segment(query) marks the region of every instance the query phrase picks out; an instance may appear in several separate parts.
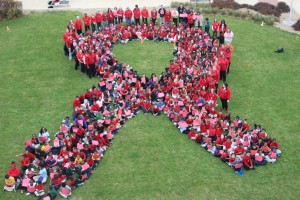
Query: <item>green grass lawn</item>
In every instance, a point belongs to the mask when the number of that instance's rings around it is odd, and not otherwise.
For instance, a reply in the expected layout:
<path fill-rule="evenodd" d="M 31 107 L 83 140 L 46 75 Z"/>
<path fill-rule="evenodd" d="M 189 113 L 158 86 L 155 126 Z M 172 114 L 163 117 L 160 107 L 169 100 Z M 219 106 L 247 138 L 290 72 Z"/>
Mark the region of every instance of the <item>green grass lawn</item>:
<path fill-rule="evenodd" d="M 156 117 L 139 115 L 127 123 L 117 136 L 102 162 L 84 186 L 74 191 L 73 199 L 271 199 L 298 199 L 300 182 L 299 129 L 300 92 L 298 88 L 300 81 L 300 41 L 296 36 L 273 27 L 262 27 L 257 24 L 232 18 L 225 19 L 235 34 L 234 43 L 234 53 L 228 81 L 232 91 L 232 99 L 229 106 L 233 116 L 238 115 L 243 118 L 247 118 L 251 124 L 258 123 L 265 127 L 269 133 L 279 141 L 283 156 L 273 165 L 269 164 L 250 172 L 246 172 L 244 177 L 239 177 L 227 166 L 180 133 L 165 116 Z M 91 80 L 74 70 L 73 62 L 63 56 L 62 37 L 67 21 L 79 14 L 75 12 L 51 12 L 47 13 L 35 13 L 25 17 L 11 21 L 0 22 L 0 83 L 1 101 L 0 114 L 0 142 L 0 174 L 3 180 L 11 161 L 18 161 L 15 155 L 23 151 L 24 142 L 33 133 L 37 133 L 42 126 L 46 126 L 52 135 L 57 131 L 61 120 L 72 111 L 72 101 L 74 97 L 97 82 L 96 78 Z M 115 46 L 114 52 L 119 60 L 128 63 L 141 74 L 161 73 L 171 58 L 173 45 L 164 43 L 141 42 L 133 42 L 126 45 Z M 25 195 L 0 192 L 0 199 L 34 199 Z M 276 54 L 272 51 L 282 47 L 286 48 L 284 54 Z M 7 24 L 11 29 L 10 33 L 4 30 Z"/>

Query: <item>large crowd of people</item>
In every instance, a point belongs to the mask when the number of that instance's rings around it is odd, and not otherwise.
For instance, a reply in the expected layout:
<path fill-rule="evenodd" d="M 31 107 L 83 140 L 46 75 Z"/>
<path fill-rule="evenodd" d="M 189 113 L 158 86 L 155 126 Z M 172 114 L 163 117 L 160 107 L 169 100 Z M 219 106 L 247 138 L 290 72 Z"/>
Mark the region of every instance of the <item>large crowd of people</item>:
<path fill-rule="evenodd" d="M 71 190 L 81 185 L 92 175 L 92 171 L 98 166 L 108 147 L 112 146 L 112 141 L 126 121 L 135 117 L 140 111 L 145 115 L 157 116 L 161 114 L 167 115 L 171 122 L 184 134 L 234 169 L 235 172 L 241 174 L 242 169 L 251 170 L 258 166 L 274 163 L 280 154 L 279 145 L 275 138 L 272 138 L 260 124 L 250 128 L 247 119 L 243 120 L 239 117 L 231 118 L 228 106 L 231 96 L 231 92 L 226 79 L 229 69 L 233 48 L 231 41 L 224 35 L 229 29 L 223 19 L 220 23 L 215 19 L 209 29 L 209 19 L 197 21 L 197 14 L 181 6 L 173 11 L 160 7 L 158 11 L 154 9 L 149 12 L 146 8 L 140 9 L 136 5 L 132 12 L 128 7 L 123 13 L 121 8 L 115 9 L 89 16 L 85 14 L 82 22 L 79 15 L 73 23 L 71 19 L 63 36 L 65 44 L 65 55 L 75 59 L 75 69 L 79 69 L 81 73 L 86 73 L 89 78 L 97 77 L 99 82 L 74 99 L 72 117 L 67 116 L 62 120 L 59 129 L 52 140 L 46 128 L 42 128 L 38 134 L 33 134 L 31 138 L 25 142 L 25 152 L 20 154 L 20 169 L 13 161 L 5 178 L 5 190 L 14 192 L 18 188 L 27 195 L 45 196 L 49 199 L 55 199 L 57 191 L 65 198 L 71 197 Z M 146 40 L 170 42 L 174 44 L 174 58 L 160 75 L 152 74 L 149 78 L 144 74 L 140 74 L 125 63 L 120 63 L 111 51 L 115 44 L 126 43 L 133 40 Z M 49 192 L 45 191 L 44 184 L 50 179 Z M 217 97 L 222 105 L 218 108 Z M 155 20 L 159 16 L 159 23 Z"/>

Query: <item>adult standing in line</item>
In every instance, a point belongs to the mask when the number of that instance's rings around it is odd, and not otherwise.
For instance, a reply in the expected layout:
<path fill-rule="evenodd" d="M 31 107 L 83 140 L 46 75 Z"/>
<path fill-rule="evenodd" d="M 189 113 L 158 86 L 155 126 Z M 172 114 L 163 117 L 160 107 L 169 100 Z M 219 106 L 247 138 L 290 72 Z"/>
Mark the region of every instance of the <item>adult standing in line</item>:
<path fill-rule="evenodd" d="M 190 28 L 194 27 L 195 20 L 194 19 L 194 15 L 193 11 L 189 13 L 187 17 L 188 19 L 188 24 Z"/>
<path fill-rule="evenodd" d="M 95 15 L 97 26 L 98 31 L 101 26 L 101 22 L 103 21 L 102 13 L 101 15 L 100 11 L 97 11 L 96 15 Z"/>
<path fill-rule="evenodd" d="M 77 16 L 75 22 L 75 24 L 74 25 L 77 33 L 79 36 L 82 32 L 82 22 L 79 16 Z"/>
<path fill-rule="evenodd" d="M 124 13 L 122 8 L 120 7 L 117 12 L 118 19 L 118 23 L 121 24 L 123 23 L 123 17 Z"/>
<path fill-rule="evenodd" d="M 145 8 L 147 7 L 143 7 L 142 12 L 141 10 L 142 19 L 142 23 L 147 25 L 148 27 L 148 20 L 149 14 L 148 9 Z"/>
<path fill-rule="evenodd" d="M 209 34 L 210 26 L 210 22 L 209 18 L 205 18 L 205 24 L 204 22 L 205 27 L 205 31 L 208 35 Z"/>
<path fill-rule="evenodd" d="M 85 13 L 83 19 L 85 28 L 85 32 L 86 34 L 87 30 L 90 30 L 90 26 L 91 20 L 89 16 L 88 17 L 87 13 Z"/>
<path fill-rule="evenodd" d="M 202 30 L 204 29 L 202 29 L 203 23 L 203 17 L 201 13 L 200 12 L 196 12 L 195 16 L 195 20 L 196 26 Z"/>
<path fill-rule="evenodd" d="M 182 17 L 180 17 L 180 14 L 183 14 L 183 12 L 185 9 L 182 4 L 178 7 L 177 12 L 178 10 L 179 19 L 179 23 L 182 23 Z"/>
<path fill-rule="evenodd" d="M 225 44 L 228 45 L 226 44 L 231 44 L 234 36 L 234 33 L 228 28 L 226 32 L 224 34 Z"/>
<path fill-rule="evenodd" d="M 151 11 L 151 19 L 153 26 L 155 25 L 157 17 L 157 13 L 158 15 L 156 8 L 154 7 Z"/>
<path fill-rule="evenodd" d="M 126 22 L 126 25 L 131 25 L 131 19 L 133 15 L 132 11 L 128 8 L 130 7 L 127 7 L 124 14 Z"/>
<path fill-rule="evenodd" d="M 211 27 L 213 32 L 213 37 L 217 38 L 218 29 L 220 24 L 219 23 L 217 20 L 218 19 L 214 19 L 214 20 Z"/>
<path fill-rule="evenodd" d="M 108 25 L 110 25 L 114 23 L 114 16 L 113 12 L 109 7 L 107 13 L 108 21 Z"/>
<path fill-rule="evenodd" d="M 171 26 L 172 15 L 170 9 L 168 9 L 165 13 L 165 19 L 166 27 L 170 28 Z"/>
<path fill-rule="evenodd" d="M 178 24 L 178 19 L 179 13 L 177 9 L 175 7 L 172 12 L 173 23 L 177 28 Z"/>
<path fill-rule="evenodd" d="M 113 12 L 112 10 L 114 17 L 114 25 L 118 24 L 118 12 L 117 14 L 118 10 L 117 7 L 114 7 Z"/>
<path fill-rule="evenodd" d="M 69 56 L 69 51 L 67 46 L 69 46 L 67 44 L 70 36 L 71 36 L 69 29 L 66 29 L 65 33 L 63 35 L 63 39 L 65 43 L 64 46 L 64 54 L 65 56 Z"/>
<path fill-rule="evenodd" d="M 226 83 L 225 81 L 220 89 L 218 94 L 222 103 L 222 110 L 225 109 L 227 113 L 228 111 L 228 104 L 230 100 L 231 96 L 231 92 L 227 82 Z"/>
<path fill-rule="evenodd" d="M 229 64 L 228 60 L 227 60 L 223 51 L 220 52 L 220 57 L 218 59 L 219 64 L 220 68 L 220 79 L 224 81 L 225 83 L 226 79 L 227 69 Z"/>
<path fill-rule="evenodd" d="M 163 24 L 165 24 L 165 19 L 164 19 L 166 11 L 166 9 L 162 6 L 164 5 L 161 5 L 158 11 L 158 13 L 160 17 L 160 25 Z"/>
<path fill-rule="evenodd" d="M 136 25 L 140 25 L 140 18 L 141 12 L 138 6 L 139 5 L 135 5 L 135 7 L 133 11 L 134 19 L 135 26 Z"/>
<path fill-rule="evenodd" d="M 91 22 L 92 32 L 94 33 L 96 30 L 96 24 L 97 26 L 96 22 L 96 18 L 95 15 L 92 15 L 91 18 Z"/>
<path fill-rule="evenodd" d="M 227 30 L 227 26 L 225 20 L 222 20 L 218 28 L 219 36 L 220 44 L 224 44 L 224 34 Z"/>

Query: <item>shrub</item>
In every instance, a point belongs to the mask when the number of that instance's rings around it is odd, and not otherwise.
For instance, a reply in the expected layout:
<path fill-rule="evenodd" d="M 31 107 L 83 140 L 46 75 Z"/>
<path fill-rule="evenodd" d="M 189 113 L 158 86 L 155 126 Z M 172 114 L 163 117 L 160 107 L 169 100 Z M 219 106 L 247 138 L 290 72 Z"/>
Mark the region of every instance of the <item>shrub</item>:
<path fill-rule="evenodd" d="M 236 9 L 240 8 L 240 5 L 233 0 L 225 0 L 227 1 L 221 0 L 213 0 L 212 7 L 213 7 L 221 9 L 228 8 L 232 9 Z"/>
<path fill-rule="evenodd" d="M 255 10 L 261 13 L 261 14 L 268 15 L 273 15 L 279 17 L 281 13 L 276 10 L 274 5 L 268 3 L 260 2 L 254 5 L 254 10 Z"/>
<path fill-rule="evenodd" d="M 276 7 L 276 10 L 281 13 L 286 13 L 290 11 L 290 9 L 288 5 L 284 2 L 279 2 Z"/>
<path fill-rule="evenodd" d="M 0 0 L 0 18 L 3 19 L 10 19 L 14 18 L 19 17 L 22 15 L 22 2 L 11 0 Z"/>
<path fill-rule="evenodd" d="M 300 19 L 292 26 L 292 27 L 295 29 L 293 30 L 300 31 Z"/>

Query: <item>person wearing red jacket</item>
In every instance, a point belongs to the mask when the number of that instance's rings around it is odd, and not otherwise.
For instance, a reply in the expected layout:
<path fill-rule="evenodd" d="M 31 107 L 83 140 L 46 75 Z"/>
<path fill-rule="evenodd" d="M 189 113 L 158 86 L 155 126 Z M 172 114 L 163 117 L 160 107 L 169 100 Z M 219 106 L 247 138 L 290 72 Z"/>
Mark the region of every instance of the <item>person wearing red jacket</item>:
<path fill-rule="evenodd" d="M 96 29 L 96 24 L 97 26 L 96 22 L 96 18 L 95 15 L 92 15 L 90 19 L 91 19 L 91 25 L 93 34 L 94 33 Z"/>
<path fill-rule="evenodd" d="M 228 104 L 230 100 L 230 98 L 231 92 L 227 82 L 224 82 L 221 88 L 220 89 L 218 94 L 222 103 L 222 109 L 226 109 L 224 110 L 228 111 Z"/>
<path fill-rule="evenodd" d="M 188 13 L 187 20 L 188 18 L 188 23 L 190 28 L 194 27 L 195 19 L 194 18 L 194 14 L 192 11 L 189 15 Z"/>
<path fill-rule="evenodd" d="M 24 155 L 22 155 L 21 158 L 20 163 L 22 171 L 25 171 L 28 167 L 30 165 L 30 161 L 29 158 L 28 158 Z"/>
<path fill-rule="evenodd" d="M 219 64 L 220 68 L 220 79 L 224 81 L 226 81 L 226 77 L 228 65 L 229 65 L 228 61 L 225 56 L 224 53 L 225 52 L 220 52 L 220 57 L 218 59 Z"/>
<path fill-rule="evenodd" d="M 95 16 L 97 27 L 98 30 L 101 26 L 101 22 L 103 21 L 102 14 L 101 15 L 100 11 L 97 11 L 96 15 Z"/>
<path fill-rule="evenodd" d="M 168 28 L 170 28 L 171 21 L 172 19 L 172 15 L 170 10 L 168 9 L 165 13 L 164 17 L 165 23 Z"/>
<path fill-rule="evenodd" d="M 17 167 L 15 162 L 13 162 L 12 161 L 11 166 L 8 171 L 8 175 L 14 177 L 17 182 L 17 178 L 18 180 L 21 173 L 21 170 Z"/>
<path fill-rule="evenodd" d="M 108 21 L 108 25 L 115 23 L 114 22 L 114 15 L 111 9 L 109 7 L 107 13 Z"/>
<path fill-rule="evenodd" d="M 225 57 L 228 61 L 227 74 L 229 74 L 229 69 L 231 62 L 232 53 L 230 47 L 228 46 L 226 46 L 225 53 L 224 51 Z"/>
<path fill-rule="evenodd" d="M 153 8 L 151 11 L 151 19 L 152 25 L 155 25 L 157 17 L 157 12 L 156 8 Z"/>
<path fill-rule="evenodd" d="M 149 13 L 147 9 L 145 8 L 147 7 L 144 7 L 141 12 L 142 18 L 142 23 L 143 23 L 147 25 L 148 25 L 148 21 Z"/>
<path fill-rule="evenodd" d="M 131 19 L 133 14 L 131 10 L 130 10 L 128 6 L 126 10 L 124 13 L 125 18 L 126 22 L 126 25 L 131 25 Z"/>
<path fill-rule="evenodd" d="M 78 15 L 75 21 L 75 24 L 74 25 L 77 33 L 79 36 L 82 32 L 82 22 L 79 16 Z"/>
<path fill-rule="evenodd" d="M 87 74 L 90 79 L 92 78 L 91 73 L 91 66 L 92 62 L 91 64 L 92 59 L 91 56 L 91 52 L 86 52 L 85 57 L 85 62 L 86 70 Z"/>
<path fill-rule="evenodd" d="M 220 23 L 216 20 L 218 19 L 215 19 L 213 22 L 211 27 L 213 32 L 213 37 L 217 38 L 217 35 Z"/>
<path fill-rule="evenodd" d="M 91 49 L 90 54 L 90 72 L 92 77 L 95 77 L 96 73 L 96 64 L 95 66 L 96 60 L 96 55 L 93 49 L 92 51 Z"/>
<path fill-rule="evenodd" d="M 123 17 L 124 13 L 122 8 L 120 7 L 117 11 L 118 23 L 121 24 L 122 24 L 123 20 Z"/>
<path fill-rule="evenodd" d="M 87 32 L 87 30 L 90 30 L 91 19 L 90 18 L 87 14 L 88 13 L 85 13 L 83 19 L 85 28 L 85 32 Z"/>
<path fill-rule="evenodd" d="M 135 25 L 140 25 L 140 18 L 141 12 L 138 6 L 139 5 L 135 5 L 135 8 L 133 10 L 134 21 Z"/>
<path fill-rule="evenodd" d="M 253 163 L 253 162 L 250 156 L 250 152 L 247 152 L 245 156 L 244 154 L 243 161 L 243 165 L 246 170 L 255 169 Z"/>
<path fill-rule="evenodd" d="M 65 44 L 64 45 L 64 54 L 65 56 L 69 56 L 69 51 L 67 47 L 67 45 L 69 38 L 71 35 L 69 29 L 66 29 L 65 33 L 63 35 L 63 40 Z"/>

